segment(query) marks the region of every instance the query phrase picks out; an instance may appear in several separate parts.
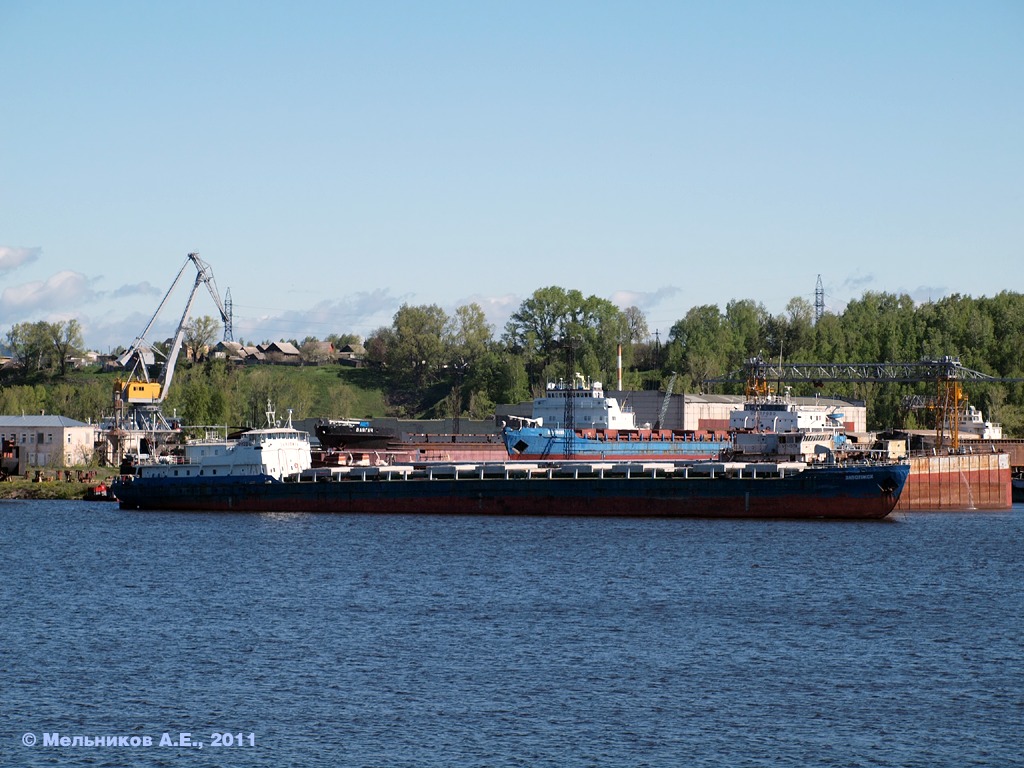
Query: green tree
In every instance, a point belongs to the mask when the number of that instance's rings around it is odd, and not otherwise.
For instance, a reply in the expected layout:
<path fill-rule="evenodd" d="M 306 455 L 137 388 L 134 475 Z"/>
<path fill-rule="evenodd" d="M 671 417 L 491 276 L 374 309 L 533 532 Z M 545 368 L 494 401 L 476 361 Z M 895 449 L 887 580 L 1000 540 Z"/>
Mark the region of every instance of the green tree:
<path fill-rule="evenodd" d="M 195 362 L 213 343 L 221 329 L 221 323 L 210 315 L 190 319 L 185 328 L 183 344 L 188 359 Z"/>
<path fill-rule="evenodd" d="M 72 356 L 80 353 L 84 344 L 80 325 L 76 319 L 72 319 L 49 324 L 45 324 L 49 339 L 53 347 L 54 362 L 61 377 L 66 376 L 68 363 Z"/>
<path fill-rule="evenodd" d="M 457 308 L 446 329 L 446 342 L 449 352 L 448 372 L 451 382 L 451 390 L 448 397 L 448 407 L 446 415 L 462 415 L 468 404 L 472 416 L 478 414 L 481 409 L 493 404 L 490 393 L 493 385 L 492 370 L 496 360 L 492 330 L 481 307 L 474 302 Z"/>
<path fill-rule="evenodd" d="M 748 359 L 761 355 L 765 348 L 764 329 L 768 314 L 764 306 L 748 299 L 730 301 L 726 306 L 724 321 L 729 330 L 730 344 L 729 355 L 726 365 L 729 370 L 735 370 L 742 366 Z"/>
<path fill-rule="evenodd" d="M 821 361 L 850 362 L 846 349 L 846 337 L 845 328 L 840 317 L 831 313 L 826 313 L 814 324 L 814 337 L 813 344 L 815 361 Z"/>
<path fill-rule="evenodd" d="M 453 361 L 461 362 L 471 368 L 476 366 L 489 351 L 493 341 L 492 330 L 481 307 L 475 303 L 457 307 L 454 317 L 450 319 L 445 332 L 450 355 Z"/>
<path fill-rule="evenodd" d="M 365 346 L 367 363 L 382 368 L 386 368 L 388 363 L 389 351 L 396 343 L 396 336 L 392 327 L 380 327 L 371 333 L 367 338 Z"/>
<path fill-rule="evenodd" d="M 37 414 L 46 410 L 48 404 L 47 399 L 47 389 L 42 385 L 17 385 L 0 388 L 0 413 L 7 414 Z"/>
<path fill-rule="evenodd" d="M 361 335 L 350 333 L 343 333 L 341 334 L 331 334 L 327 336 L 326 340 L 332 342 L 337 350 L 339 350 L 348 345 L 355 346 L 363 344 Z"/>
<path fill-rule="evenodd" d="M 919 359 L 921 355 L 921 345 L 914 318 L 914 303 L 908 295 L 867 292 L 860 299 L 849 303 L 842 315 L 842 323 L 846 331 L 847 351 L 851 361 L 862 362 L 893 362 Z"/>
<path fill-rule="evenodd" d="M 508 320 L 502 340 L 509 351 L 522 356 L 531 380 L 540 383 L 559 374 L 571 376 L 577 371 L 565 371 L 566 347 L 572 341 L 578 371 L 597 379 L 614 370 L 617 344 L 630 344 L 630 327 L 628 317 L 611 302 L 595 296 L 585 297 L 580 291 L 551 286 L 534 292 Z"/>
<path fill-rule="evenodd" d="M 448 322 L 447 314 L 437 305 L 406 306 L 402 305 L 394 317 L 392 338 L 385 354 L 385 361 L 393 376 L 401 377 L 407 385 L 422 388 L 435 379 L 437 371 L 449 360 L 445 332 Z"/>
<path fill-rule="evenodd" d="M 43 322 L 15 324 L 7 333 L 6 340 L 14 358 L 20 365 L 26 379 L 30 379 L 38 374 L 47 372 L 51 369 L 54 352 L 49 324 Z"/>
<path fill-rule="evenodd" d="M 626 308 L 623 312 L 628 330 L 628 337 L 630 345 L 646 342 L 650 336 L 650 332 L 648 326 L 644 313 L 636 306 L 631 306 Z"/>
<path fill-rule="evenodd" d="M 74 377 L 69 377 L 58 382 L 48 385 L 45 390 L 45 410 L 49 413 L 60 415 L 88 423 L 100 421 L 103 416 L 110 413 L 112 406 L 111 391 L 105 380 L 101 381 L 93 380 L 74 381 Z"/>
<path fill-rule="evenodd" d="M 566 334 L 566 325 L 572 320 L 572 300 L 565 290 L 556 286 L 537 289 L 528 299 L 523 301 L 518 310 L 512 314 L 506 324 L 503 339 L 507 347 L 522 358 L 531 379 L 537 379 L 541 371 L 548 366 L 558 353 Z"/>
<path fill-rule="evenodd" d="M 690 309 L 684 318 L 673 325 L 669 333 L 669 368 L 678 371 L 687 377 L 691 387 L 700 388 L 706 380 L 726 373 L 733 346 L 732 331 L 716 305 L 703 305 Z"/>

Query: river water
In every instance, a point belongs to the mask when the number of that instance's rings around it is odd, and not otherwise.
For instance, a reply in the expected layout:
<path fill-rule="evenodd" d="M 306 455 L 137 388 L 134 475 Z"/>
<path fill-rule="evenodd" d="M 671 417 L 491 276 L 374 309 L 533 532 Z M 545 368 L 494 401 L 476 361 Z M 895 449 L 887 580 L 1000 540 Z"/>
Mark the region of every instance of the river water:
<path fill-rule="evenodd" d="M 0 501 L 0 766 L 530 766 L 1024 766 L 1024 598 L 1021 591 L 1024 507 L 998 512 L 897 514 L 882 522 L 829 522 L 218 514 L 127 512 L 107 503 Z"/>

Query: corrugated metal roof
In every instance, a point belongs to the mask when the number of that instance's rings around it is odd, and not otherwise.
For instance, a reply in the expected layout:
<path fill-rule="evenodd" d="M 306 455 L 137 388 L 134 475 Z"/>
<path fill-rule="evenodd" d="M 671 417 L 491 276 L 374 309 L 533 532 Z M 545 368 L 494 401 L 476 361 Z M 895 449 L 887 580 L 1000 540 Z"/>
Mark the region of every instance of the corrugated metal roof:
<path fill-rule="evenodd" d="M 94 426 L 67 417 L 56 415 L 44 415 L 37 414 L 16 416 L 6 415 L 0 415 L 0 428 L 30 428 L 83 427 Z"/>

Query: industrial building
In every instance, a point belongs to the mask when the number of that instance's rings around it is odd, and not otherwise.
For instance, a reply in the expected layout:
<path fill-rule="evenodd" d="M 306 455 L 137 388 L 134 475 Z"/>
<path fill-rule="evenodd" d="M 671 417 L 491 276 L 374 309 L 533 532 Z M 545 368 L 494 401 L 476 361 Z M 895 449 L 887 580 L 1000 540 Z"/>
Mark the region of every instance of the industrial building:
<path fill-rule="evenodd" d="M 97 425 L 85 423 L 62 416 L 40 414 L 38 415 L 0 416 L 0 437 L 18 447 L 28 466 L 43 467 L 62 467 L 86 464 L 91 460 L 99 433 Z"/>

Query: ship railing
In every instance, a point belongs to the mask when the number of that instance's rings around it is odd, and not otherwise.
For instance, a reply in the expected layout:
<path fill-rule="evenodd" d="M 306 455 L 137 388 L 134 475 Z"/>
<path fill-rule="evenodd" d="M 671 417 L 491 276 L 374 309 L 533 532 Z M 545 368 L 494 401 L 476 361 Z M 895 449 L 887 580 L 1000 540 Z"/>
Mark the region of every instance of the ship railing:
<path fill-rule="evenodd" d="M 179 455 L 166 455 L 154 456 L 150 455 L 143 457 L 135 457 L 133 461 L 133 466 L 175 465 L 183 465 L 193 463 L 187 457 Z"/>
<path fill-rule="evenodd" d="M 540 463 L 518 462 L 503 462 L 415 464 L 376 466 L 335 466 L 311 468 L 303 471 L 295 478 L 300 482 L 400 482 L 413 479 L 426 481 L 509 479 L 513 478 L 559 480 L 588 478 L 603 479 L 659 478 L 688 480 L 696 478 L 719 479 L 742 479 L 781 478 L 813 469 L 813 465 L 797 461 L 598 462 L 573 461 Z M 849 463 L 858 466 L 890 465 L 897 462 L 858 461 Z"/>

